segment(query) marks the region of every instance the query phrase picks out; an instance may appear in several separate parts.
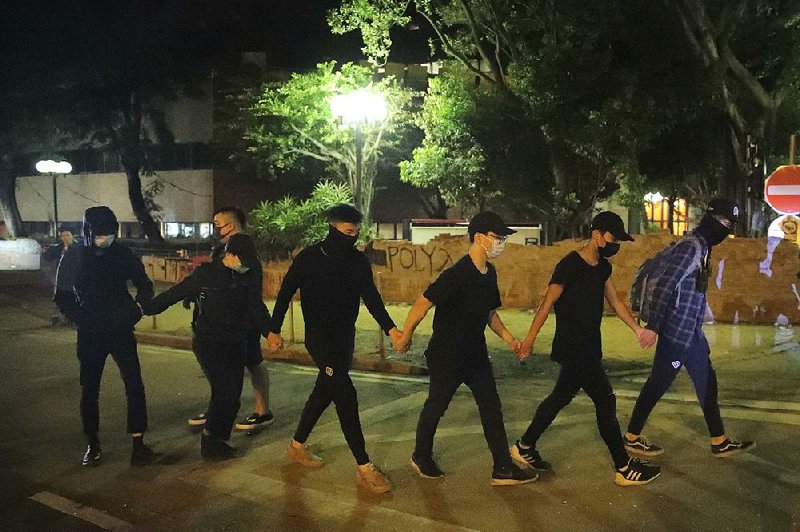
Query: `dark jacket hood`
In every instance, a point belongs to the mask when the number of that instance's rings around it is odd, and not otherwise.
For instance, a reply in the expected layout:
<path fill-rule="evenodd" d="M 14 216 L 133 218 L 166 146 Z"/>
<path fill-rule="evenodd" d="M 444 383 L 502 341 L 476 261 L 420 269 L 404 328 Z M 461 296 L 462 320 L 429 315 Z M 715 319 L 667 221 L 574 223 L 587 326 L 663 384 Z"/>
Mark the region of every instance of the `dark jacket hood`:
<path fill-rule="evenodd" d="M 101 235 L 117 235 L 119 227 L 117 219 L 113 211 L 108 206 L 98 206 L 87 209 L 84 214 L 82 230 L 84 245 L 91 248 L 93 245 L 94 236 Z"/>

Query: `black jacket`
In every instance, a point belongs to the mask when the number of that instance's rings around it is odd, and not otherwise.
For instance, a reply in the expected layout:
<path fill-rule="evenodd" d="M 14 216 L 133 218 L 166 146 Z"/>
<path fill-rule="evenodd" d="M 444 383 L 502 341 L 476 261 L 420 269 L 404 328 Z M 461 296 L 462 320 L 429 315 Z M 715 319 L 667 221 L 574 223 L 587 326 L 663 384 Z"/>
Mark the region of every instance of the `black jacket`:
<path fill-rule="evenodd" d="M 138 304 L 143 304 L 151 300 L 154 292 L 152 283 L 146 274 L 141 260 L 127 247 L 116 242 L 100 254 L 96 253 L 96 248 L 88 248 L 84 246 L 72 246 L 64 254 L 60 262 L 56 279 L 56 287 L 54 299 L 61 313 L 77 324 L 79 328 L 91 327 L 99 331 L 130 331 L 141 318 L 142 314 Z M 128 290 L 128 280 L 137 288 L 135 303 Z"/>
<path fill-rule="evenodd" d="M 190 299 L 196 302 L 192 326 L 195 335 L 202 339 L 229 341 L 236 341 L 246 338 L 246 333 L 254 326 L 263 335 L 267 335 L 271 316 L 263 302 L 261 292 L 262 280 L 256 271 L 251 270 L 243 274 L 236 273 L 218 261 L 200 265 L 192 274 L 179 283 L 156 297 L 149 303 L 143 306 L 145 313 L 149 315 L 161 313 L 170 306 L 185 299 Z"/>

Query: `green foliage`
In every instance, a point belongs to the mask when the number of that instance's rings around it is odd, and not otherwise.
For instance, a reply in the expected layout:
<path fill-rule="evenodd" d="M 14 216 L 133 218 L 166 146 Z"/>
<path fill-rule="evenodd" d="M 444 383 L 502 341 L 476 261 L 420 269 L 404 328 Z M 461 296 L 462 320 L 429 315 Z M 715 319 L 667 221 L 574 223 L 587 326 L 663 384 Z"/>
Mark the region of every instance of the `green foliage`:
<path fill-rule="evenodd" d="M 367 58 L 375 65 L 382 65 L 386 63 L 392 43 L 389 30 L 394 26 L 402 26 L 408 24 L 411 19 L 406 15 L 407 3 L 390 0 L 353 0 L 345 3 L 339 8 L 331 12 L 329 16 L 329 23 L 334 34 L 342 34 L 355 30 L 359 30 L 362 36 L 364 44 L 362 51 Z"/>
<path fill-rule="evenodd" d="M 289 196 L 275 202 L 262 202 L 260 206 L 249 214 L 249 230 L 254 237 L 263 257 L 268 259 L 288 258 L 294 249 L 311 245 L 323 239 L 327 235 L 328 225 L 324 216 L 327 209 L 338 203 L 351 203 L 352 195 L 348 185 L 326 181 L 322 181 L 316 185 L 310 197 L 301 201 Z"/>
<path fill-rule="evenodd" d="M 245 136 L 249 151 L 273 169 L 278 171 L 313 162 L 323 163 L 331 179 L 348 183 L 355 203 L 369 221 L 376 173 L 379 164 L 390 164 L 396 156 L 395 150 L 407 132 L 410 119 L 409 109 L 414 92 L 401 86 L 394 78 L 388 77 L 375 81 L 372 69 L 349 63 L 344 64 L 337 70 L 335 62 L 321 63 L 313 72 L 292 75 L 287 83 L 265 85 L 247 110 L 250 116 L 246 125 Z M 360 89 L 380 93 L 387 102 L 387 116 L 382 122 L 362 124 L 363 156 L 362 171 L 357 173 L 356 132 L 355 127 L 343 127 L 331 112 L 330 101 L 336 95 Z"/>

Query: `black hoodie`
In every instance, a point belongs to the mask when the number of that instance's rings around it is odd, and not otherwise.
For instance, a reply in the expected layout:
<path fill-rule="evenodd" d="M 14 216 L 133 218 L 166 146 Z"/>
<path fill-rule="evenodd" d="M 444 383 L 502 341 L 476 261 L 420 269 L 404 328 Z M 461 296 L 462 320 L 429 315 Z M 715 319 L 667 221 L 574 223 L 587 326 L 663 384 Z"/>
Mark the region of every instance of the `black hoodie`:
<path fill-rule="evenodd" d="M 130 249 L 116 242 L 105 248 L 98 248 L 92 244 L 93 236 L 100 234 L 116 234 L 117 222 L 113 212 L 106 207 L 94 207 L 86 210 L 83 226 L 84 245 L 71 247 L 63 256 L 58 270 L 54 300 L 62 314 L 76 323 L 80 329 L 91 328 L 98 332 L 130 331 L 141 318 L 142 314 L 138 304 L 144 304 L 153 298 L 153 284 L 147 276 L 142 263 Z M 132 282 L 137 290 L 135 303 L 128 290 L 128 281 Z"/>

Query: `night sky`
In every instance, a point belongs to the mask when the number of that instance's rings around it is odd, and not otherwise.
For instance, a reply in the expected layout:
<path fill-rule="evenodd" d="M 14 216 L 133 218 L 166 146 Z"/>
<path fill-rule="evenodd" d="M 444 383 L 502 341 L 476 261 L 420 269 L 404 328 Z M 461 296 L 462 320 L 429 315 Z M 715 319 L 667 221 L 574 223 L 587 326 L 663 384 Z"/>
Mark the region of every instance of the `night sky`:
<path fill-rule="evenodd" d="M 224 1 L 202 0 L 111 0 L 27 0 L 23 2 L 5 2 L 0 15 L 0 56 L 6 74 L 13 74 L 15 68 L 34 63 L 43 66 L 51 62 L 68 61 L 71 56 L 90 54 L 116 41 L 135 38 L 131 22 L 141 14 L 148 29 L 167 39 L 172 46 L 205 58 L 236 51 L 264 51 L 267 55 L 268 66 L 295 69 L 307 69 L 324 60 L 335 59 L 339 61 L 358 60 L 362 58 L 360 36 L 356 33 L 340 36 L 331 34 L 326 19 L 326 12 L 340 3 L 335 0 L 234 0 Z M 401 60 L 423 61 L 427 59 L 427 37 L 418 32 L 399 30 L 396 36 L 396 57 Z M 135 14 L 130 8 L 131 4 L 139 6 Z"/>

